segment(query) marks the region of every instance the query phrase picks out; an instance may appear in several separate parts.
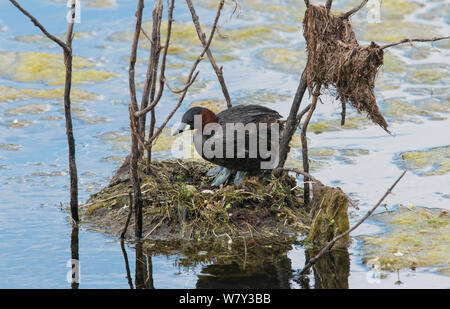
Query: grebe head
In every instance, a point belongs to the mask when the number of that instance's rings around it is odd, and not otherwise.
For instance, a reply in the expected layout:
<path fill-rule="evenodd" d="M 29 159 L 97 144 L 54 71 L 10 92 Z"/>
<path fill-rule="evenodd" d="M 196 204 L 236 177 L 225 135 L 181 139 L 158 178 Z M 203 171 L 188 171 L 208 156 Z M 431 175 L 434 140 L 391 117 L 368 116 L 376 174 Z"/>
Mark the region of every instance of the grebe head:
<path fill-rule="evenodd" d="M 193 130 L 195 127 L 194 123 L 196 114 L 197 115 L 201 116 L 202 128 L 203 128 L 209 123 L 217 123 L 218 121 L 216 115 L 210 110 L 206 108 L 200 107 L 192 107 L 182 116 L 181 122 L 177 129 L 173 133 L 174 136 L 186 130 Z"/>

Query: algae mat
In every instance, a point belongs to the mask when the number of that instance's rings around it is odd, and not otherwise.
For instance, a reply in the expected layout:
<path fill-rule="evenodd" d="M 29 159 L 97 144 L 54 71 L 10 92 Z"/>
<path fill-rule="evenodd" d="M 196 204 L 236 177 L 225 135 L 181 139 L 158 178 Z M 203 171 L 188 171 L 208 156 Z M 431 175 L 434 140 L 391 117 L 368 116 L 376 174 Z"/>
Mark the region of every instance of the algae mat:
<path fill-rule="evenodd" d="M 362 250 L 364 255 L 363 262 L 370 266 L 379 265 L 381 270 L 394 271 L 408 268 L 414 270 L 418 267 L 431 267 L 436 268 L 439 272 L 450 275 L 450 216 L 448 211 L 444 210 L 410 206 L 406 207 L 400 205 L 396 210 L 384 212 L 371 217 L 387 226 L 387 230 L 380 234 L 360 237 L 363 243 Z"/>

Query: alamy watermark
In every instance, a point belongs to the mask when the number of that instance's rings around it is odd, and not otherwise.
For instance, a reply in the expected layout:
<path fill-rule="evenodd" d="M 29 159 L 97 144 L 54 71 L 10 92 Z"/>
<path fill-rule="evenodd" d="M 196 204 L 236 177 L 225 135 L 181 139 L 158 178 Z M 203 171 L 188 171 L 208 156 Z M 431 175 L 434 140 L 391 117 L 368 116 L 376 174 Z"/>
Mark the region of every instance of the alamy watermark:
<path fill-rule="evenodd" d="M 67 261 L 66 266 L 70 268 L 66 275 L 66 281 L 71 284 L 76 283 L 80 283 L 81 279 L 80 270 L 80 263 L 78 259 L 72 259 Z"/>
<path fill-rule="evenodd" d="M 370 23 L 380 23 L 381 21 L 381 0 L 369 0 L 367 4 L 366 3 L 366 7 L 368 10 L 366 17 L 367 22 Z"/>
<path fill-rule="evenodd" d="M 73 18 L 72 13 L 72 0 L 67 0 L 67 6 L 69 9 L 68 13 L 67 11 L 66 19 L 68 23 L 74 23 L 72 22 L 79 24 L 81 23 L 81 1 L 79 0 L 75 0 L 75 18 Z"/>

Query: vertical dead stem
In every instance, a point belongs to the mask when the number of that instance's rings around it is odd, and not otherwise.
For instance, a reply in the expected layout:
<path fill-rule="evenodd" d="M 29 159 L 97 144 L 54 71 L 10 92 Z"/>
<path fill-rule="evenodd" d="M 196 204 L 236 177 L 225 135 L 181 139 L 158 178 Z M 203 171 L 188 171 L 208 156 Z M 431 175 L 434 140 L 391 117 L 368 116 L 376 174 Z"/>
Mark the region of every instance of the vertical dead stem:
<path fill-rule="evenodd" d="M 307 128 L 311 119 L 313 113 L 316 107 L 319 95 L 320 95 L 320 89 L 321 85 L 317 84 L 314 92 L 311 107 L 306 118 L 301 131 L 302 153 L 303 166 L 303 170 L 307 173 L 309 173 L 309 162 L 308 151 L 307 140 L 306 136 Z M 312 180 L 306 176 L 304 178 L 304 201 L 305 205 L 308 205 L 310 200 L 310 186 L 309 182 Z"/>
<path fill-rule="evenodd" d="M 280 146 L 280 160 L 277 168 L 283 168 L 287 159 L 288 154 L 290 150 L 289 144 L 296 129 L 298 125 L 297 116 L 301 103 L 302 99 L 307 88 L 305 70 L 301 77 L 291 108 L 289 115 L 287 119 L 285 127 L 283 131 Z"/>
<path fill-rule="evenodd" d="M 139 0 L 136 15 L 136 26 L 133 41 L 130 59 L 129 74 L 129 83 L 131 102 L 129 108 L 130 125 L 131 145 L 130 177 L 133 190 L 133 203 L 135 214 L 135 237 L 140 238 L 142 237 L 142 202 L 140 185 L 140 181 L 138 173 L 138 162 L 140 157 L 139 144 L 137 138 L 139 132 L 135 132 L 139 127 L 139 119 L 133 115 L 138 110 L 138 106 L 136 98 L 135 79 L 135 71 L 136 55 L 142 21 L 142 14 L 144 6 L 144 0 Z"/>

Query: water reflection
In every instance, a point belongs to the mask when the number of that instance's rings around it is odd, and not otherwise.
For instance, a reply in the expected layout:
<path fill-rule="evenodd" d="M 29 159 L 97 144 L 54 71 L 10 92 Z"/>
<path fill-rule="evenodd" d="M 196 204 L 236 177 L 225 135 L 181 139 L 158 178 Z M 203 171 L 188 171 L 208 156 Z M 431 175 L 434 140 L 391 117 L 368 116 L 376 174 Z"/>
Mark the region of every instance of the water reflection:
<path fill-rule="evenodd" d="M 71 275 L 71 288 L 74 289 L 78 289 L 79 287 L 79 280 L 80 276 L 79 267 L 79 230 L 78 225 L 75 224 L 72 229 L 71 236 L 71 268 L 72 266 Z"/>
<path fill-rule="evenodd" d="M 313 286 L 317 289 L 348 289 L 349 287 L 348 280 L 350 272 L 350 260 L 348 250 L 346 249 L 339 249 L 333 250 L 324 255 L 312 268 L 313 269 L 315 285 Z M 306 254 L 307 261 L 318 253 L 317 251 L 307 251 Z"/>
<path fill-rule="evenodd" d="M 196 288 L 203 289 L 213 288 L 222 289 L 232 288 L 243 289 L 290 289 L 289 282 L 292 276 L 291 260 L 286 255 L 275 262 L 264 262 L 263 258 L 260 263 L 245 267 L 237 263 L 227 264 L 213 264 L 203 267 L 196 284 Z"/>
<path fill-rule="evenodd" d="M 154 289 L 153 278 L 153 269 L 152 265 L 151 256 L 144 255 L 143 248 L 143 242 L 137 242 L 135 247 L 136 253 L 135 277 L 135 285 L 136 289 Z"/>
<path fill-rule="evenodd" d="M 215 249 L 208 252 L 201 250 L 193 250 L 193 246 L 189 246 L 191 251 L 189 255 L 184 254 L 177 259 L 176 266 L 186 270 L 199 265 L 201 270 L 194 288 L 203 289 L 227 289 L 231 288 L 246 289 L 291 289 L 291 282 L 295 282 L 303 289 L 315 288 L 324 289 L 347 289 L 349 285 L 348 280 L 350 272 L 350 262 L 348 249 L 336 249 L 323 256 L 311 269 L 309 275 L 303 276 L 294 276 L 294 272 L 300 270 L 292 268 L 291 260 L 287 255 L 291 246 L 266 246 L 255 246 L 248 248 L 244 257 L 239 251 L 231 251 L 227 248 L 223 251 Z M 152 256 L 160 255 L 169 256 L 166 252 L 160 252 L 157 244 L 153 243 L 149 246 L 147 242 L 136 242 L 134 249 L 136 253 L 135 266 L 135 289 L 154 289 Z M 131 275 L 129 262 L 124 241 L 121 241 L 121 245 L 129 287 L 133 289 L 133 280 Z M 305 253 L 307 263 L 310 257 L 318 253 L 307 249 Z M 315 286 L 310 286 L 312 278 Z M 161 246 L 167 248 L 167 243 Z"/>
<path fill-rule="evenodd" d="M 128 257 L 125 246 L 124 240 L 125 239 L 121 238 L 121 247 L 124 258 L 126 271 L 127 275 L 127 278 L 130 289 L 134 289 L 133 284 L 131 276 L 129 264 Z"/>

